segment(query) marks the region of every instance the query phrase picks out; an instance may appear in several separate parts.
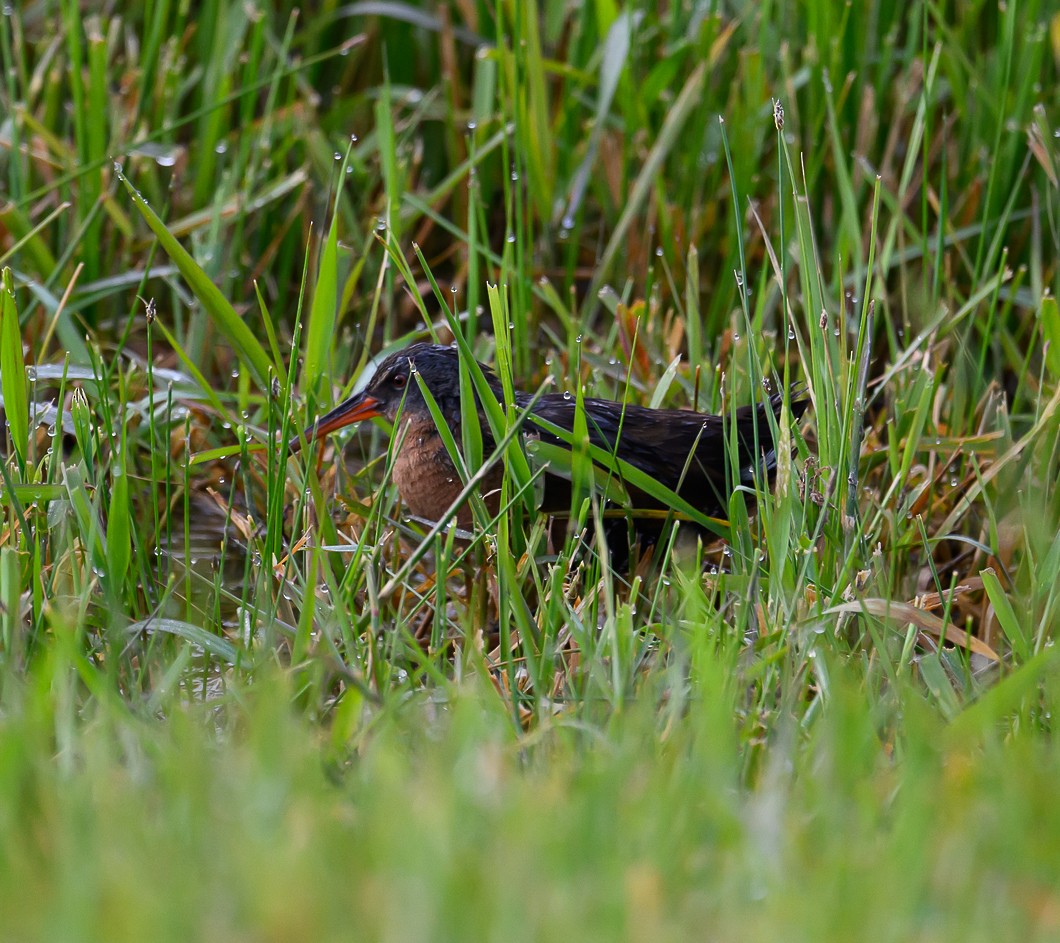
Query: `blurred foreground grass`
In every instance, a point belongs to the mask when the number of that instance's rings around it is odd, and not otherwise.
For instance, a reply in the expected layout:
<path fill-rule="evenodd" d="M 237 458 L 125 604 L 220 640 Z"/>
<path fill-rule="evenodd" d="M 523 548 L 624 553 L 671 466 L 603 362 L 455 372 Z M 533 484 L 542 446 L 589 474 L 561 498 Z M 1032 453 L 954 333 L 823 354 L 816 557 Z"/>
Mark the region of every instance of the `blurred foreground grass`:
<path fill-rule="evenodd" d="M 1058 221 L 1060 11 L 1047 2 L 924 4 L 393 4 L 146 4 L 143 10 L 43 0 L 4 8 L 0 21 L 0 265 L 0 377 L 6 417 L 0 552 L 0 932 L 12 938 L 426 938 L 1053 939 L 1059 931 L 1053 645 L 1060 571 Z M 637 573 L 613 571 L 594 546 L 549 548 L 509 449 L 505 513 L 466 546 L 404 520 L 385 481 L 386 428 L 368 427 L 323 462 L 288 460 L 277 444 L 340 395 L 376 352 L 425 333 L 461 340 L 520 384 L 721 412 L 797 381 L 814 401 L 772 495 L 734 495 L 726 539 L 701 547 L 663 548 Z"/>
<path fill-rule="evenodd" d="M 747 745 L 734 738 L 731 717 L 740 700 L 727 675 L 732 663 L 718 663 L 693 710 L 666 721 L 644 700 L 594 729 L 557 720 L 524 737 L 515 733 L 495 695 L 473 684 L 444 706 L 420 697 L 389 709 L 340 745 L 315 723 L 291 713 L 289 679 L 268 675 L 220 707 L 187 706 L 163 722 L 137 722 L 100 704 L 77 718 L 63 717 L 43 690 L 27 698 L 17 722 L 0 726 L 4 802 L 0 833 L 6 938 L 87 939 L 425 939 L 689 939 L 762 940 L 1053 939 L 1057 932 L 1055 850 L 1060 833 L 1053 786 L 1060 769 L 1056 750 L 1041 736 L 952 735 L 925 700 L 910 692 L 903 700 L 901 746 L 887 747 L 857 678 L 838 680 L 828 707 L 809 731 L 792 719 L 769 730 L 769 751 L 751 784 L 742 777 Z M 1042 692 L 1050 706 L 1056 699 L 1055 680 Z"/>

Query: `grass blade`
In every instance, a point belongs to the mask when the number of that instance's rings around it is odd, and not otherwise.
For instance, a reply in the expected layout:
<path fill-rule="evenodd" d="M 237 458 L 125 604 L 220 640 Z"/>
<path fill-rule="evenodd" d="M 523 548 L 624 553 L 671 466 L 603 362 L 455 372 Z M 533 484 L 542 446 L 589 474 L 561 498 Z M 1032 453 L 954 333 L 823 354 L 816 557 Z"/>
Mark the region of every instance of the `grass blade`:
<path fill-rule="evenodd" d="M 250 368 L 261 389 L 269 390 L 271 370 L 278 376 L 285 372 L 279 366 L 272 363 L 265 350 L 220 290 L 173 235 L 123 173 L 117 166 L 115 171 L 147 223 L 216 326 L 232 345 L 236 353 Z"/>
<path fill-rule="evenodd" d="M 3 394 L 5 412 L 13 446 L 21 464 L 27 461 L 29 430 L 27 380 L 19 318 L 15 297 L 12 271 L 6 267 L 2 270 L 0 290 L 0 390 Z"/>

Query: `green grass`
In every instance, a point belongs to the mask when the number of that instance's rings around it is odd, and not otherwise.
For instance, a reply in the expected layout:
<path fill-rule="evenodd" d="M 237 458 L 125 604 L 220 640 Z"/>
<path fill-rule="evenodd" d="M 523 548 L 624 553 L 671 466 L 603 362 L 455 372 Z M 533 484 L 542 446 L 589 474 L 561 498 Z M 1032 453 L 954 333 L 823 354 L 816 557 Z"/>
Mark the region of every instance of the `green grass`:
<path fill-rule="evenodd" d="M 143 13 L 39 0 L 0 15 L 0 388 L 4 399 L 0 571 L 0 905 L 5 938 L 610 939 L 1054 939 L 1058 931 L 1054 640 L 1060 567 L 1060 344 L 1059 12 L 1035 0 L 998 4 L 562 4 L 344 5 L 150 4 Z M 550 548 L 533 496 L 543 457 L 521 450 L 517 410 L 489 414 L 505 476 L 499 517 L 477 504 L 474 540 L 407 522 L 389 485 L 389 430 L 380 423 L 297 458 L 279 445 L 346 392 L 372 356 L 414 337 L 456 338 L 464 352 L 466 393 L 482 382 L 473 358 L 496 365 L 505 384 L 723 412 L 795 383 L 812 398 L 772 494 L 733 496 L 723 540 L 663 546 L 633 575 L 611 569 L 597 546 Z M 489 456 L 467 426 L 450 444 L 470 481 Z M 606 511 L 584 499 L 571 512 L 584 523 Z M 587 455 L 574 450 L 569 473 L 584 480 Z"/>

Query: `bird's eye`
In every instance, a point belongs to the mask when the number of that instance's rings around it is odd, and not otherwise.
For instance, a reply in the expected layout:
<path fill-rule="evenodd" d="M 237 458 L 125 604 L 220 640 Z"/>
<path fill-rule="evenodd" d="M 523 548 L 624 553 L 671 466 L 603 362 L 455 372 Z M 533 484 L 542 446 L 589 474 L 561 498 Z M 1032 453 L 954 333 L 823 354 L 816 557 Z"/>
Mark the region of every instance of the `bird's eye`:
<path fill-rule="evenodd" d="M 391 383 L 394 388 L 399 389 L 403 388 L 406 384 L 407 380 L 407 376 L 401 373 L 396 373 L 391 378 Z"/>

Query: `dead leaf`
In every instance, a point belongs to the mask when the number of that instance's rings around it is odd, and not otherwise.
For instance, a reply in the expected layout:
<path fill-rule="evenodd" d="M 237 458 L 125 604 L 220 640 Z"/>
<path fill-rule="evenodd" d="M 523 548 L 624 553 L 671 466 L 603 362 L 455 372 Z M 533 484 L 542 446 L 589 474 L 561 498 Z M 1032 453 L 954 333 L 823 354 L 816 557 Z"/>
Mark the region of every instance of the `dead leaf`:
<path fill-rule="evenodd" d="M 869 598 L 841 604 L 826 610 L 825 614 L 853 613 L 866 614 L 901 624 L 913 624 L 929 635 L 984 656 L 993 661 L 1001 661 L 996 652 L 983 641 L 913 604 L 879 598 Z"/>

